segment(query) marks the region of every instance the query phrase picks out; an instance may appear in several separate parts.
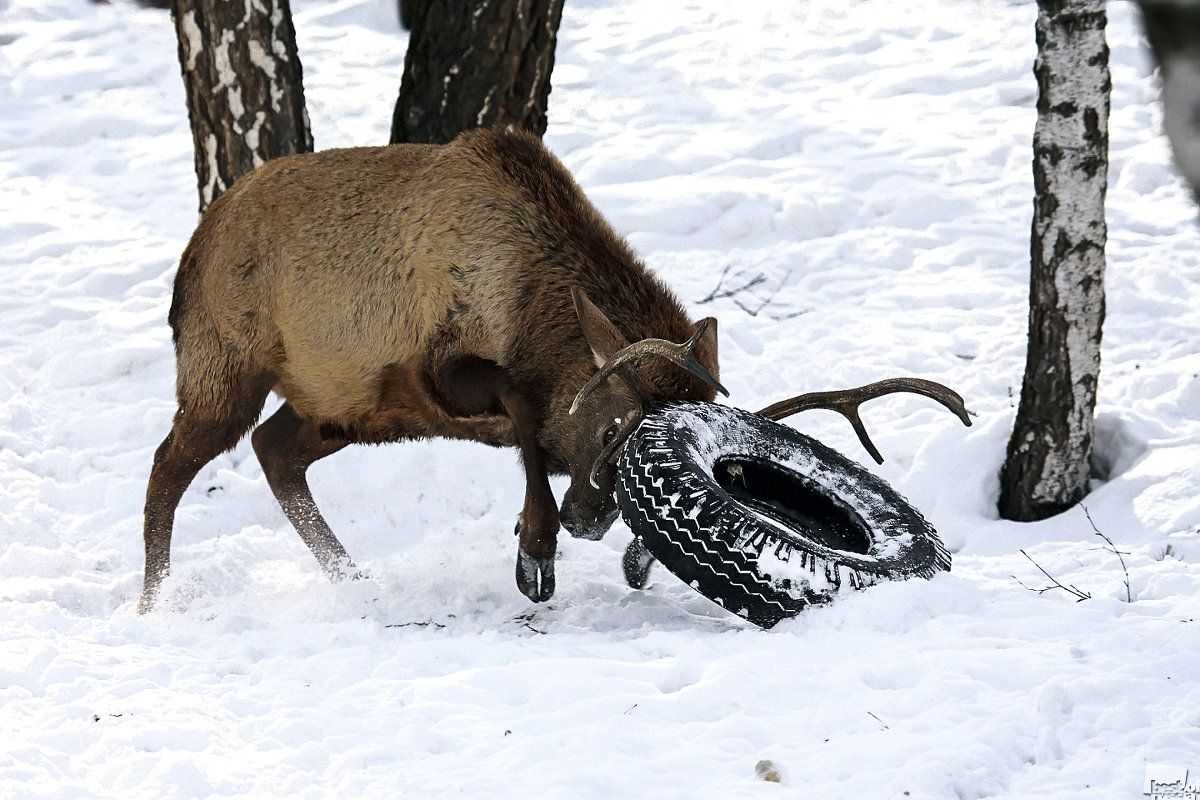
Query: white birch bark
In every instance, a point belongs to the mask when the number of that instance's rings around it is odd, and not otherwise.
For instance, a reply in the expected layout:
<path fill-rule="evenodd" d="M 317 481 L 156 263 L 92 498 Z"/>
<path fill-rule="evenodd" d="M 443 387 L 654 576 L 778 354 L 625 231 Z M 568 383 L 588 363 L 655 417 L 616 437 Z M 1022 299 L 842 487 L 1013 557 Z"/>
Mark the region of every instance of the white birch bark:
<path fill-rule="evenodd" d="M 1069 508 L 1087 493 L 1104 305 L 1103 273 L 1106 236 L 1104 205 L 1107 175 L 1107 131 L 1111 85 L 1105 36 L 1106 18 L 1104 0 L 1040 0 L 1037 27 L 1038 55 L 1034 70 L 1039 84 L 1038 116 L 1034 136 L 1035 211 L 1032 229 L 1029 347 L 1020 405 L 1001 479 L 1000 513 L 1006 518 L 1028 520 L 1044 518 Z"/>

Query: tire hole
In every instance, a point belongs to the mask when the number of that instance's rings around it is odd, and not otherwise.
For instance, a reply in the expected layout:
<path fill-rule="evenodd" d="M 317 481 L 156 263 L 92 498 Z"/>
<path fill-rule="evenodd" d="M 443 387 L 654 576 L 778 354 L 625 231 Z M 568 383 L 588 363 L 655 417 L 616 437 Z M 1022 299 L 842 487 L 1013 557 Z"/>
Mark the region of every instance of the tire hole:
<path fill-rule="evenodd" d="M 728 456 L 716 462 L 713 473 L 719 485 L 735 500 L 760 515 L 832 550 L 866 555 L 870 548 L 870 537 L 862 520 L 851 510 L 832 500 L 800 477 L 769 462 Z"/>

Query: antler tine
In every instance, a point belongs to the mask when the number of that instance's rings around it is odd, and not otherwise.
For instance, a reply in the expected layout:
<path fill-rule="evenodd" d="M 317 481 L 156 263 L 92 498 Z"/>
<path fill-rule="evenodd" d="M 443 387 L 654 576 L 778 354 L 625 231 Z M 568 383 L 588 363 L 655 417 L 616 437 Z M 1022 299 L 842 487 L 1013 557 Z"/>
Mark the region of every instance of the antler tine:
<path fill-rule="evenodd" d="M 729 393 L 693 355 L 693 351 L 708 328 L 708 319 L 700 321 L 692 336 L 685 342 L 680 344 L 657 338 L 647 338 L 626 346 L 609 358 L 576 395 L 568 413 L 574 414 L 585 399 L 605 380 L 623 366 L 635 363 L 651 355 L 663 357 L 691 373 L 728 397 Z"/>
<path fill-rule="evenodd" d="M 884 459 L 870 439 L 858 413 L 859 406 L 865 401 L 895 392 L 911 392 L 934 399 L 950 410 L 968 427 L 972 425 L 962 398 L 950 388 L 936 382 L 917 378 L 891 378 L 849 390 L 816 392 L 808 393 L 770 405 L 757 413 L 776 421 L 804 410 L 823 409 L 836 411 L 846 417 L 854 429 L 864 447 L 878 463 L 883 463 Z"/>

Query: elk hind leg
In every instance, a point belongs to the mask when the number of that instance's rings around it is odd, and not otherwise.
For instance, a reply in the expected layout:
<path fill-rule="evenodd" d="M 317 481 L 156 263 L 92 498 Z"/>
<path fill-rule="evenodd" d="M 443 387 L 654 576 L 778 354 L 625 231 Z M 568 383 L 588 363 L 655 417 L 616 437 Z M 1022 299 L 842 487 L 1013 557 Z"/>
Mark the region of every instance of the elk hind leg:
<path fill-rule="evenodd" d="M 171 540 L 176 509 L 185 491 L 200 469 L 221 453 L 233 447 L 254 421 L 266 393 L 265 389 L 259 395 L 231 409 L 229 414 L 220 419 L 180 408 L 175 417 L 172 429 L 156 451 L 148 484 L 144 514 L 145 567 L 143 588 L 138 607 L 139 613 L 145 613 L 153 607 L 163 580 L 169 569 Z"/>
<path fill-rule="evenodd" d="M 253 446 L 268 482 L 284 513 L 316 558 L 323 571 L 333 580 L 342 579 L 353 565 L 347 552 L 331 530 L 316 505 L 306 478 L 306 471 L 312 463 L 343 448 L 348 443 L 342 440 L 323 438 L 315 424 L 298 416 L 290 404 L 285 403 L 278 411 L 256 428 L 251 437 Z"/>

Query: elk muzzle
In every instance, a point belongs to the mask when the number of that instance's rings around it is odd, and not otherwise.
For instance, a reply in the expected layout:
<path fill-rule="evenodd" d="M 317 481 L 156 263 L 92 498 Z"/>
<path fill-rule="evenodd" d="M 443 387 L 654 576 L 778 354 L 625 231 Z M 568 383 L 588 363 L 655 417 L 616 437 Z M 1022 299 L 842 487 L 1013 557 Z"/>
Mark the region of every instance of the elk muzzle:
<path fill-rule="evenodd" d="M 615 469 L 612 465 L 596 474 L 597 486 L 585 483 L 582 491 L 578 482 L 574 482 L 565 494 L 559 513 L 560 524 L 572 537 L 594 541 L 602 539 L 615 521 L 619 513 L 614 494 L 614 479 Z"/>

